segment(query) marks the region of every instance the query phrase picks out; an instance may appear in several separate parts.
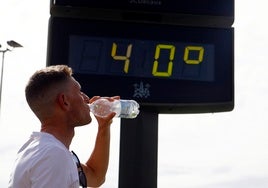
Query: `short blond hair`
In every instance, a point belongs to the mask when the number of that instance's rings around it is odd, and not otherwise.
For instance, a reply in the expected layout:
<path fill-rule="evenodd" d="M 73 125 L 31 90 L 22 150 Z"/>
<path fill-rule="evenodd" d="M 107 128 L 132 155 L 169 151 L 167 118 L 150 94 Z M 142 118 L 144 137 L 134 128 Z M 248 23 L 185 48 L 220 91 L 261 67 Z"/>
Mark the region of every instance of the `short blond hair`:
<path fill-rule="evenodd" d="M 38 111 L 43 108 L 42 104 L 46 104 L 46 100 L 52 96 L 48 96 L 51 92 L 49 91 L 57 89 L 61 85 L 67 82 L 72 76 L 72 69 L 66 65 L 52 65 L 54 66 L 49 66 L 40 70 L 36 71 L 30 78 L 26 86 L 25 90 L 25 94 L 27 102 L 30 107 L 34 113 L 38 116 Z"/>

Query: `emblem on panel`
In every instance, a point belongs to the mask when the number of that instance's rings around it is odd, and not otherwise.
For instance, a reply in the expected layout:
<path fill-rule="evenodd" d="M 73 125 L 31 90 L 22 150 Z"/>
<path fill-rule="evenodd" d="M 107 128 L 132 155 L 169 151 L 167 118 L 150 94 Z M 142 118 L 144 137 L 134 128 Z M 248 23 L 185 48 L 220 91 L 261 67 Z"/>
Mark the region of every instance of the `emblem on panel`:
<path fill-rule="evenodd" d="M 134 86 L 134 92 L 133 97 L 140 98 L 146 98 L 150 96 L 150 84 L 146 83 L 145 84 L 142 82 L 138 83 L 136 83 L 132 86 Z"/>

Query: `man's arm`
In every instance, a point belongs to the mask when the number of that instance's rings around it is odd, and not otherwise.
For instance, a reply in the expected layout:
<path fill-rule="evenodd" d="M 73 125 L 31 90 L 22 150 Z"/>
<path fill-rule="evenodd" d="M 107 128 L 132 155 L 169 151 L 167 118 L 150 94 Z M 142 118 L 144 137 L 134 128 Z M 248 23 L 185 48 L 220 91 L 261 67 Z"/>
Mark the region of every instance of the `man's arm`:
<path fill-rule="evenodd" d="M 106 174 L 108 167 L 109 162 L 110 142 L 110 126 L 112 122 L 112 120 L 116 113 L 112 113 L 107 116 L 107 117 L 103 118 L 97 117 L 96 118 L 98 122 L 98 130 L 97 134 L 94 148 L 90 157 L 86 163 L 84 164 L 83 169 L 85 173 L 87 178 L 87 182 L 88 186 L 93 186 L 97 187 L 104 183 Z M 118 99 L 118 97 L 114 98 L 111 99 Z"/>

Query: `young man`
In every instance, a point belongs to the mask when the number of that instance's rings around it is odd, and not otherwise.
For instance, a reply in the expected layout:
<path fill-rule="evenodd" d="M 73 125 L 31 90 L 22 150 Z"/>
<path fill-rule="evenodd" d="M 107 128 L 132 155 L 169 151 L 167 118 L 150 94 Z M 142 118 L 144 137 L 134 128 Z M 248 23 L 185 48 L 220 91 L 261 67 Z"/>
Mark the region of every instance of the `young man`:
<path fill-rule="evenodd" d="M 88 103 L 91 103 L 100 97 L 96 96 L 90 99 L 81 90 L 81 86 L 72 76 L 72 69 L 65 65 L 56 65 L 47 67 L 34 73 L 27 85 L 25 91 L 26 99 L 30 107 L 41 123 L 41 128 L 40 132 L 33 132 L 29 139 L 18 152 L 14 168 L 10 178 L 9 187 L 16 188 L 78 188 L 79 184 L 84 187 L 97 187 L 104 183 L 109 161 L 110 131 L 110 126 L 115 113 L 110 114 L 104 118 L 96 117 L 98 124 L 98 130 L 94 148 L 91 155 L 86 163 L 81 165 L 75 154 L 68 150 L 75 132 L 75 127 L 82 126 L 90 123 L 92 119 L 90 115 Z M 111 97 L 107 99 L 112 101 L 120 97 Z"/>

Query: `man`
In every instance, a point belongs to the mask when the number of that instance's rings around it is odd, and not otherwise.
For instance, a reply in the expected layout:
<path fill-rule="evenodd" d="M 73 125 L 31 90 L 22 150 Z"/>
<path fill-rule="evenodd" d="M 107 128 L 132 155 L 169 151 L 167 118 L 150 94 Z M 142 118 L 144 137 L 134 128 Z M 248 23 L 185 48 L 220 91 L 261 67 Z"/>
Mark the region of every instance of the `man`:
<path fill-rule="evenodd" d="M 27 85 L 25 91 L 26 99 L 30 107 L 41 123 L 41 132 L 33 132 L 30 138 L 22 147 L 18 153 L 14 168 L 10 178 L 9 187 L 16 188 L 78 188 L 79 184 L 84 187 L 90 186 L 97 187 L 104 183 L 109 161 L 110 131 L 110 126 L 115 113 L 111 113 L 105 118 L 96 117 L 98 124 L 98 130 L 94 148 L 91 155 L 86 163 L 81 165 L 75 154 L 68 150 L 75 132 L 75 127 L 82 126 L 90 123 L 92 119 L 90 115 L 88 103 L 91 103 L 100 97 L 96 96 L 90 99 L 81 90 L 81 86 L 72 76 L 72 69 L 65 65 L 56 65 L 47 67 L 34 73 Z M 107 98 L 112 101 L 120 97 Z"/>

